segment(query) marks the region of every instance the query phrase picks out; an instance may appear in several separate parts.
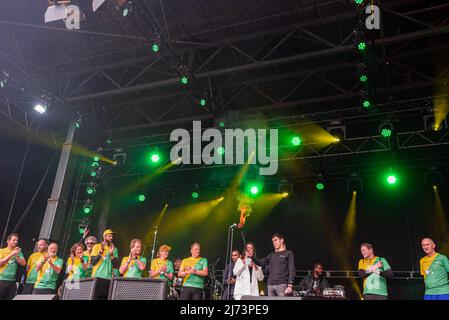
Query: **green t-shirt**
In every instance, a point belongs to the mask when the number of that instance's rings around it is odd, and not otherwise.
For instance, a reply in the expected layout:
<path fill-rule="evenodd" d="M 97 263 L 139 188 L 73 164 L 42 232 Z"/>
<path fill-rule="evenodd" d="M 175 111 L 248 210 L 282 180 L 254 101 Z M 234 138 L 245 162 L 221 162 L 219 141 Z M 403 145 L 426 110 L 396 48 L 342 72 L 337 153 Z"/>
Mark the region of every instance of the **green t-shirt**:
<path fill-rule="evenodd" d="M 38 289 L 51 289 L 55 290 L 56 288 L 57 282 L 59 275 L 56 271 L 53 270 L 53 269 L 47 261 L 38 272 L 38 276 L 35 284 L 35 288 Z M 56 258 L 52 259 L 54 265 L 62 268 L 63 264 L 63 259 L 58 257 L 54 257 Z"/>
<path fill-rule="evenodd" d="M 143 270 L 140 270 L 136 262 L 132 260 L 128 266 L 128 268 L 126 271 L 123 275 L 123 277 L 128 278 L 142 278 Z M 141 256 L 140 258 L 139 256 L 139 261 L 140 261 L 146 265 L 147 261 L 145 257 Z M 127 263 L 127 261 L 129 257 L 127 256 L 122 259 L 122 266 Z"/>
<path fill-rule="evenodd" d="M 364 289 L 363 294 L 370 294 L 377 295 L 388 296 L 387 285 L 386 278 L 374 272 L 371 273 L 364 279 L 363 286 Z M 381 261 L 383 265 L 382 268 L 379 268 L 378 271 L 385 271 L 391 268 L 387 260 L 381 257 L 375 257 L 372 259 L 361 259 L 359 262 L 359 270 L 367 270 L 371 266 L 375 264 L 380 261 Z"/>
<path fill-rule="evenodd" d="M 1 267 L 0 268 L 0 280 L 5 281 L 16 281 L 16 276 L 18 265 L 15 257 L 12 257 L 6 264 Z M 8 247 L 0 249 L 0 259 L 4 259 L 5 258 L 9 255 L 11 254 L 12 250 L 11 251 Z M 25 259 L 21 251 L 18 255 L 21 259 Z"/>
<path fill-rule="evenodd" d="M 109 247 L 105 245 L 105 249 L 100 259 L 97 263 L 97 264 L 93 266 L 92 273 L 92 277 L 107 278 L 107 279 L 112 277 L 112 261 L 109 252 Z M 101 244 L 96 244 L 93 248 L 92 250 L 91 259 L 99 254 L 99 253 L 101 249 Z M 118 258 L 118 252 L 117 248 L 114 248 L 114 257 Z"/>
<path fill-rule="evenodd" d="M 202 258 L 200 257 L 196 258 L 190 257 L 185 259 L 184 259 L 181 264 L 180 269 L 183 269 L 185 271 L 187 267 L 193 268 L 200 271 L 206 269 L 204 268 L 208 268 L 208 262 L 206 258 Z M 195 274 L 189 274 L 184 277 L 184 279 L 183 286 L 187 287 L 191 287 L 203 289 L 204 287 L 204 283 L 205 277 L 200 276 Z"/>
<path fill-rule="evenodd" d="M 431 257 L 426 256 L 420 260 L 421 273 L 425 278 L 425 295 L 436 295 L 449 294 L 449 282 L 448 278 L 449 266 L 449 260 L 446 256 L 442 254 L 436 253 L 435 256 Z"/>

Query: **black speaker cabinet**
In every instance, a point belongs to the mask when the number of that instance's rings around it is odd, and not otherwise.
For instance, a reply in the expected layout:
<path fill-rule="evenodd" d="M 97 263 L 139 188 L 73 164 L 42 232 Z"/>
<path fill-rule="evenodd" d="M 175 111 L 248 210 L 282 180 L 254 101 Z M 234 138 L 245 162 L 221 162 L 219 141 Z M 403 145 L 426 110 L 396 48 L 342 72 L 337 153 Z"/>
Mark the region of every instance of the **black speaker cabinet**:
<path fill-rule="evenodd" d="M 168 289 L 168 285 L 166 280 L 159 279 L 139 278 L 112 278 L 109 294 L 109 300 L 166 300 L 167 296 Z"/>
<path fill-rule="evenodd" d="M 99 278 L 86 278 L 84 279 L 80 279 L 75 282 L 71 280 L 65 280 L 63 286 L 62 300 L 107 300 L 111 280 L 107 279 Z"/>
<path fill-rule="evenodd" d="M 14 297 L 13 300 L 58 300 L 58 299 L 57 295 L 53 294 L 44 294 L 40 295 L 36 294 L 19 294 Z"/>
<path fill-rule="evenodd" d="M 242 295 L 241 300 L 303 300 L 303 298 L 301 297 L 283 296 L 243 296 Z"/>

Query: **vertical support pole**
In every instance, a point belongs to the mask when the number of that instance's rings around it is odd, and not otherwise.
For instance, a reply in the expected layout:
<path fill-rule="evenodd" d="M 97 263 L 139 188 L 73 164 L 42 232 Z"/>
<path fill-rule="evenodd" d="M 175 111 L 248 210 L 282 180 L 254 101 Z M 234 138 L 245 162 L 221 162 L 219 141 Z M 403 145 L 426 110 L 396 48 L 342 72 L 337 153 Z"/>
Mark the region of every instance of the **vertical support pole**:
<path fill-rule="evenodd" d="M 50 199 L 48 201 L 43 222 L 42 223 L 39 238 L 42 238 L 56 240 L 60 240 L 62 227 L 65 219 L 66 202 L 67 195 L 71 186 L 71 182 L 73 177 L 74 165 L 74 155 L 71 154 L 75 134 L 76 126 L 75 127 L 76 120 L 74 119 L 70 124 L 67 133 L 66 139 L 62 147 L 61 155 Z"/>

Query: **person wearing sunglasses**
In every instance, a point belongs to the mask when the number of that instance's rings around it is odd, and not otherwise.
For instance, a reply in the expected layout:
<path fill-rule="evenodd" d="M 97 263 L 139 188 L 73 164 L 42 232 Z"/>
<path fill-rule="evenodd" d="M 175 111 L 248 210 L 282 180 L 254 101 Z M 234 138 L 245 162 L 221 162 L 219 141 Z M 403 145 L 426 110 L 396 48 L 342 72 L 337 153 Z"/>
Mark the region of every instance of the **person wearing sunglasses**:
<path fill-rule="evenodd" d="M 91 256 L 92 250 L 95 244 L 97 244 L 97 238 L 94 236 L 90 236 L 86 238 L 84 244 L 85 242 L 86 249 L 83 253 L 86 258 L 87 256 L 87 268 L 85 271 L 85 276 L 87 277 L 91 277 L 92 273 L 92 267 Z"/>

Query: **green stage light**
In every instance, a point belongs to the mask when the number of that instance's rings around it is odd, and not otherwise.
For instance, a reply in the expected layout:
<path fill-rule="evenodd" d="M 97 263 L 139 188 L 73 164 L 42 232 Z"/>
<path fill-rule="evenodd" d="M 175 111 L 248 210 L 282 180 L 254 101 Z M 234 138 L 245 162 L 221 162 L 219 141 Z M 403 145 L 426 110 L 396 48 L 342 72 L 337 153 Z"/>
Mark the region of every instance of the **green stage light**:
<path fill-rule="evenodd" d="M 80 234 L 84 234 L 84 232 L 86 228 L 85 226 L 80 226 L 78 230 Z"/>
<path fill-rule="evenodd" d="M 225 122 L 224 121 L 220 121 L 218 124 L 218 125 L 220 128 L 224 128 L 225 126 Z"/>
<path fill-rule="evenodd" d="M 155 43 L 152 45 L 152 50 L 155 54 L 156 53 L 159 51 L 159 45 Z"/>
<path fill-rule="evenodd" d="M 204 99 L 200 99 L 200 105 L 204 107 L 206 104 L 206 100 Z"/>
<path fill-rule="evenodd" d="M 125 17 L 129 14 L 129 10 L 130 9 L 126 8 L 122 11 L 122 16 Z"/>
<path fill-rule="evenodd" d="M 146 198 L 147 197 L 143 194 L 139 194 L 138 198 L 139 202 L 144 202 Z"/>
<path fill-rule="evenodd" d="M 366 42 L 364 41 L 360 41 L 357 45 L 357 47 L 360 52 L 364 52 L 366 50 L 367 46 Z"/>
<path fill-rule="evenodd" d="M 86 193 L 89 195 L 94 195 L 96 192 L 96 188 L 93 186 L 88 186 L 86 189 Z"/>
<path fill-rule="evenodd" d="M 95 171 L 91 171 L 90 174 L 91 177 L 96 177 L 97 176 L 97 172 Z"/>
<path fill-rule="evenodd" d="M 93 158 L 95 162 L 98 162 L 100 160 L 99 156 L 94 156 L 94 158 Z"/>
<path fill-rule="evenodd" d="M 388 175 L 386 180 L 389 185 L 393 185 L 396 184 L 398 179 L 397 178 L 394 174 L 390 174 Z"/>
<path fill-rule="evenodd" d="M 93 167 L 99 167 L 99 162 L 94 161 L 91 165 Z"/>
<path fill-rule="evenodd" d="M 291 143 L 295 146 L 297 146 L 301 145 L 302 141 L 300 137 L 299 136 L 295 136 L 291 139 Z"/>
<path fill-rule="evenodd" d="M 387 128 L 384 128 L 383 130 L 382 128 L 381 135 L 386 138 L 391 137 L 392 133 L 392 130 Z"/>
<path fill-rule="evenodd" d="M 320 182 L 316 183 L 316 189 L 321 191 L 322 190 L 326 187 L 325 186 L 323 182 Z"/>
<path fill-rule="evenodd" d="M 182 76 L 180 79 L 181 83 L 185 85 L 188 83 L 188 77 L 186 76 Z"/>
<path fill-rule="evenodd" d="M 225 151 L 224 147 L 221 146 L 217 148 L 217 152 L 219 155 L 223 155 L 225 152 Z"/>
<path fill-rule="evenodd" d="M 362 104 L 364 108 L 369 108 L 371 105 L 370 101 L 368 100 L 364 100 Z"/>
<path fill-rule="evenodd" d="M 365 0 L 354 0 L 355 4 L 359 5 L 363 5 L 364 1 Z"/>
<path fill-rule="evenodd" d="M 366 75 L 361 75 L 360 77 L 360 81 L 363 83 L 367 82 L 368 78 Z"/>
<path fill-rule="evenodd" d="M 259 193 L 259 187 L 257 186 L 251 186 L 250 189 L 251 194 L 255 195 Z"/>
<path fill-rule="evenodd" d="M 155 152 L 154 154 L 153 152 L 150 156 L 151 162 L 154 163 L 158 163 L 160 160 L 161 159 L 159 154 Z"/>
<path fill-rule="evenodd" d="M 197 199 L 199 197 L 199 193 L 197 191 L 193 191 L 191 194 L 191 196 L 193 199 Z"/>
<path fill-rule="evenodd" d="M 87 204 L 84 204 L 83 209 L 83 213 L 86 214 L 86 215 L 91 213 L 93 209 L 93 205 L 89 203 L 85 203 Z"/>

